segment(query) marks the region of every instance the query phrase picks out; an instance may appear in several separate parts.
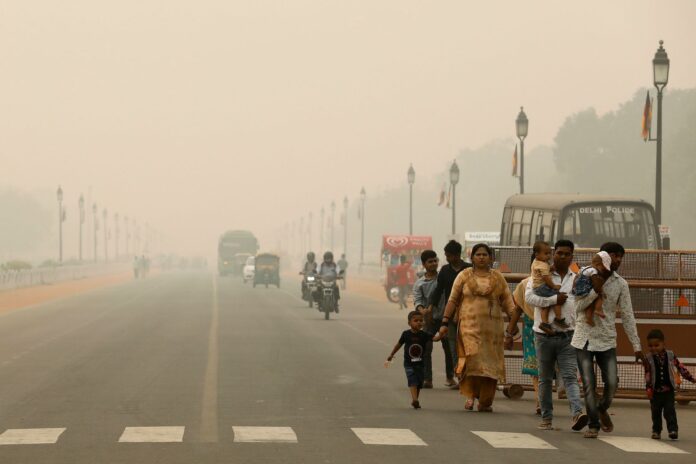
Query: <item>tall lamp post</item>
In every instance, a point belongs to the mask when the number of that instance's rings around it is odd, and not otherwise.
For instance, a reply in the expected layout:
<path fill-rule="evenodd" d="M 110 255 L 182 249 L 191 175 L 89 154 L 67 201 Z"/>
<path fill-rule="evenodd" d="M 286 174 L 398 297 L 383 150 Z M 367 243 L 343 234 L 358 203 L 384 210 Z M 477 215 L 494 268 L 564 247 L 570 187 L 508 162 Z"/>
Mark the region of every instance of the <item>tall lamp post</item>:
<path fill-rule="evenodd" d="M 344 217 L 343 222 L 344 230 L 343 251 L 344 255 L 348 256 L 347 255 L 347 247 L 348 225 L 348 206 L 349 202 L 347 196 L 345 196 L 343 201 L 344 211 Z"/>
<path fill-rule="evenodd" d="M 407 178 L 409 185 L 409 235 L 413 235 L 413 186 L 415 182 L 415 170 L 411 164 L 407 173 Z"/>
<path fill-rule="evenodd" d="M 59 215 L 59 263 L 62 263 L 63 259 L 63 250 L 62 229 L 62 225 L 64 217 L 62 204 L 63 198 L 63 191 L 60 185 L 57 190 L 58 209 Z"/>
<path fill-rule="evenodd" d="M 361 225 L 361 236 L 360 257 L 360 266 L 364 265 L 364 247 L 365 225 L 365 212 L 366 192 L 364 186 L 360 192 L 360 199 L 361 203 L 360 207 Z"/>
<path fill-rule="evenodd" d="M 320 225 L 319 229 L 320 241 L 320 253 L 324 254 L 324 231 L 325 233 L 324 228 L 325 210 L 323 206 L 322 207 L 320 211 Z"/>
<path fill-rule="evenodd" d="M 330 227 L 330 248 L 332 252 L 334 251 L 335 247 L 335 215 L 336 205 L 335 201 L 332 200 L 330 207 L 331 208 Z"/>
<path fill-rule="evenodd" d="M 94 248 L 94 262 L 96 263 L 98 259 L 97 252 L 97 242 L 98 220 L 98 214 L 97 216 L 98 210 L 97 205 L 98 204 L 94 203 L 92 208 L 93 214 L 93 228 L 94 238 L 93 242 Z"/>
<path fill-rule="evenodd" d="M 460 172 L 456 160 L 454 160 L 451 166 L 450 171 L 450 183 L 452 187 L 452 236 L 456 235 L 456 186 L 459 182 Z"/>
<path fill-rule="evenodd" d="M 522 106 L 516 120 L 516 132 L 517 136 L 520 141 L 520 173 L 519 177 L 520 187 L 520 194 L 524 194 L 524 141 L 528 133 L 528 119 L 524 111 Z"/>
<path fill-rule="evenodd" d="M 114 220 L 115 240 L 115 260 L 118 261 L 119 255 L 119 241 L 120 233 L 119 218 L 119 214 L 115 212 L 114 216 Z"/>
<path fill-rule="evenodd" d="M 108 216 L 108 212 L 106 208 L 104 208 L 103 213 L 103 217 L 104 239 L 104 261 L 108 263 L 108 222 L 107 224 Z"/>
<path fill-rule="evenodd" d="M 658 224 L 662 225 L 662 126 L 662 111 L 663 91 L 668 82 L 670 62 L 667 54 L 663 47 L 663 41 L 659 40 L 659 47 L 654 56 L 653 63 L 654 84 L 657 90 L 657 127 L 656 150 L 656 180 L 655 203 L 656 220 Z"/>
<path fill-rule="evenodd" d="M 81 193 L 78 203 L 79 209 L 79 261 L 82 262 L 83 258 L 83 225 L 85 221 L 84 197 Z"/>

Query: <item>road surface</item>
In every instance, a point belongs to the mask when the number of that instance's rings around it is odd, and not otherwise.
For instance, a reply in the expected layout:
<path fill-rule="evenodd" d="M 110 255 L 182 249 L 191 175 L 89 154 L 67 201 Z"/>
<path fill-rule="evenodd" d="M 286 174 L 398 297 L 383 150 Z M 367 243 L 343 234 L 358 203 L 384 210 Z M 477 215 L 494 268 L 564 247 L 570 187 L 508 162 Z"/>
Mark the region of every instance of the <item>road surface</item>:
<path fill-rule="evenodd" d="M 492 415 L 463 411 L 463 398 L 444 387 L 442 351 L 435 349 L 436 388 L 422 392 L 422 410 L 412 410 L 400 362 L 385 370 L 381 364 L 406 324 L 406 313 L 390 305 L 346 292 L 339 317 L 328 321 L 298 298 L 300 281 L 285 281 L 282 289 L 251 288 L 232 278 L 218 278 L 206 273 L 174 272 L 0 315 L 0 463 L 103 463 L 339 463 L 470 462 L 576 462 L 605 461 L 646 463 L 667 457 L 672 462 L 692 462 L 696 453 L 696 405 L 678 408 L 682 438 L 677 442 L 649 440 L 650 414 L 646 401 L 617 400 L 613 413 L 616 431 L 600 440 L 588 440 L 570 430 L 566 401 L 557 402 L 556 431 L 538 431 L 531 396 L 515 402 L 498 395 Z M 675 453 L 662 457 L 657 452 Z"/>

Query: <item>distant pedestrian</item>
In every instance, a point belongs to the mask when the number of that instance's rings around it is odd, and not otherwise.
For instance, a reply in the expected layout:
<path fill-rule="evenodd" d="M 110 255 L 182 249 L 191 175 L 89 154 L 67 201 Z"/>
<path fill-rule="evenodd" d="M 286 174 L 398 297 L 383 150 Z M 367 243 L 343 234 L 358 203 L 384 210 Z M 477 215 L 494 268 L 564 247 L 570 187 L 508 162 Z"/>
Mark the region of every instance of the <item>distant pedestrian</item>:
<path fill-rule="evenodd" d="M 438 304 L 431 307 L 428 305 L 429 297 L 434 290 L 437 284 L 438 268 L 438 258 L 436 252 L 432 250 L 424 250 L 421 255 L 421 261 L 426 273 L 416 281 L 413 288 L 413 293 L 415 310 L 424 315 L 425 321 L 425 327 L 424 331 L 433 336 L 437 333 L 442 322 L 445 301 L 443 296 Z M 445 370 L 447 381 L 446 385 L 450 386 L 455 384 L 453 363 L 448 340 L 444 339 L 441 342 L 445 357 Z M 434 342 L 430 341 L 427 346 L 424 358 L 425 368 L 425 377 L 424 388 L 433 388 L 433 383 L 432 354 Z"/>
<path fill-rule="evenodd" d="M 600 251 L 606 251 L 612 259 L 611 273 L 602 287 L 605 295 L 603 309 L 605 317 L 596 319 L 593 327 L 583 318 L 576 318 L 575 329 L 571 345 L 576 349 L 578 365 L 582 379 L 586 409 L 589 420 L 588 429 L 585 433 L 585 438 L 597 438 L 599 429 L 606 433 L 612 432 L 614 427 L 608 411 L 618 386 L 618 372 L 616 352 L 617 341 L 616 324 L 616 316 L 620 313 L 623 328 L 633 348 L 637 362 L 644 362 L 645 358 L 642 352 L 628 286 L 627 282 L 616 272 L 620 266 L 625 253 L 624 247 L 618 243 L 608 242 L 600 246 Z M 575 300 L 575 314 L 581 314 L 598 296 L 593 288 L 585 299 Z M 601 371 L 604 385 L 601 399 L 597 397 L 595 389 L 596 383 L 594 361 Z"/>
<path fill-rule="evenodd" d="M 133 262 L 133 268 L 134 278 L 137 279 L 139 278 L 140 266 L 140 262 L 138 256 L 135 256 Z"/>
<path fill-rule="evenodd" d="M 424 322 L 423 315 L 416 311 L 411 311 L 408 315 L 409 330 L 404 331 L 385 362 L 385 367 L 389 366 L 394 356 L 399 349 L 404 345 L 404 367 L 412 400 L 411 405 L 414 409 L 420 409 L 419 395 L 424 383 L 424 361 L 423 357 L 425 352 L 426 346 L 432 339 L 430 335 L 423 331 Z"/>
<path fill-rule="evenodd" d="M 462 245 L 454 240 L 450 240 L 444 248 L 444 252 L 447 263 L 440 269 L 437 280 L 437 285 L 430 297 L 429 305 L 433 306 L 440 302 L 444 294 L 444 302 L 448 301 L 455 280 L 459 273 L 473 265 L 462 260 Z M 448 333 L 448 339 L 453 366 L 456 366 L 458 361 L 457 346 L 457 336 L 458 312 L 455 312 L 454 317 L 449 320 Z M 453 389 L 459 389 L 458 383 L 453 380 L 450 386 Z M 470 406 L 473 407 L 473 401 Z"/>
<path fill-rule="evenodd" d="M 679 388 L 680 377 L 696 384 L 696 381 L 693 376 L 679 360 L 673 352 L 665 349 L 665 338 L 663 332 L 657 328 L 649 332 L 647 336 L 648 347 L 650 352 L 644 364 L 645 370 L 646 389 L 651 406 L 652 418 L 652 433 L 651 438 L 660 440 L 661 436 L 663 414 L 667 425 L 668 435 L 671 440 L 678 440 L 678 426 L 675 405 L 675 391 Z"/>
<path fill-rule="evenodd" d="M 347 270 L 347 269 L 349 265 L 348 261 L 346 259 L 346 255 L 342 254 L 340 259 L 339 259 L 337 263 L 339 267 L 343 272 L 341 284 L 342 289 L 345 290 L 347 286 L 346 280 Z"/>
<path fill-rule="evenodd" d="M 409 278 L 411 274 L 411 265 L 407 260 L 407 256 L 403 255 L 400 258 L 400 264 L 395 268 L 396 284 L 398 288 L 400 309 L 406 309 L 408 306 L 406 301 L 411 289 L 409 282 Z"/>

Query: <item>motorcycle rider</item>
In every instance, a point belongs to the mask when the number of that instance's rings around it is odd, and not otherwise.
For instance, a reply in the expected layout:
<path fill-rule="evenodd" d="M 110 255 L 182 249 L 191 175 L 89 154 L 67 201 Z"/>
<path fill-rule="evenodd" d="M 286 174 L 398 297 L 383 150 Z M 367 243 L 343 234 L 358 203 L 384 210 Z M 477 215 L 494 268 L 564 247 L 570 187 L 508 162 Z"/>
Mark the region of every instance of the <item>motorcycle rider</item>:
<path fill-rule="evenodd" d="M 334 260 L 333 252 L 328 251 L 323 254 L 323 261 L 319 267 L 318 271 L 318 275 L 321 277 L 332 277 L 336 280 L 343 272 Z M 338 300 L 340 300 L 340 294 L 339 287 L 334 280 L 334 289 L 336 297 L 336 312 L 338 312 Z M 318 299 L 318 293 L 315 293 L 315 299 L 319 300 Z"/>
<path fill-rule="evenodd" d="M 306 261 L 300 274 L 304 276 L 317 274 L 317 263 L 315 259 L 315 253 L 310 251 L 306 254 L 307 261 Z M 305 295 L 305 290 L 306 280 L 307 279 L 303 278 L 301 288 L 302 295 Z"/>

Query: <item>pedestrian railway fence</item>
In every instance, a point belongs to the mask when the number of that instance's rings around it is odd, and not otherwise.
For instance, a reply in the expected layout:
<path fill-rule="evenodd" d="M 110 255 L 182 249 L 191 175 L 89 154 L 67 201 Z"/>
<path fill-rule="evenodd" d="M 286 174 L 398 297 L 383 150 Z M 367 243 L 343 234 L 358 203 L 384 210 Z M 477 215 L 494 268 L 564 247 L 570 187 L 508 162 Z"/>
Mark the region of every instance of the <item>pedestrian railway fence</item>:
<path fill-rule="evenodd" d="M 628 282 L 635 316 L 642 345 L 646 347 L 646 335 L 652 328 L 660 328 L 665 334 L 667 347 L 673 351 L 692 373 L 696 376 L 696 344 L 692 342 L 696 337 L 696 251 L 648 250 L 627 250 L 619 272 Z M 631 346 L 623 331 L 619 327 L 617 353 L 619 361 L 619 390 L 616 397 L 640 399 L 646 398 L 643 367 L 635 362 Z M 532 252 L 531 247 L 496 247 L 495 251 L 495 267 L 504 274 L 512 290 L 529 272 Z M 523 390 L 532 390 L 532 378 L 521 373 L 523 360 L 520 342 L 516 342 L 516 351 L 506 352 L 506 369 L 507 383 L 504 387 L 504 394 L 511 397 L 519 396 Z M 696 401 L 696 385 L 683 380 L 676 397 L 681 404 L 687 404 L 691 401 Z M 596 249 L 575 249 L 573 270 L 589 264 Z M 597 375 L 599 390 L 604 385 L 598 370 Z M 622 322 L 617 317 L 617 326 Z"/>
<path fill-rule="evenodd" d="M 0 291 L 11 290 L 42 285 L 49 285 L 67 281 L 76 280 L 127 271 L 129 268 L 128 264 L 122 263 L 102 263 L 98 264 L 92 264 L 60 266 L 14 271 L 0 271 Z"/>

